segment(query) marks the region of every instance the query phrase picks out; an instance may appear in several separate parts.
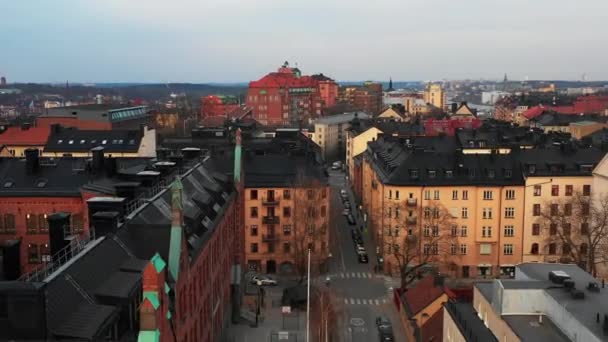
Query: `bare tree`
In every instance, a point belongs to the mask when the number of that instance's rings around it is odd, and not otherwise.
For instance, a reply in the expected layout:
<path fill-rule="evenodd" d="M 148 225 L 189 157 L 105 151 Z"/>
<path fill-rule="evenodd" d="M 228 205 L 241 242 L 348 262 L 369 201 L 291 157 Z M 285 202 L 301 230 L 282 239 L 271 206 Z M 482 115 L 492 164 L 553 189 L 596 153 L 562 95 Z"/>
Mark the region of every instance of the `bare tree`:
<path fill-rule="evenodd" d="M 541 209 L 533 231 L 542 229 L 545 240 L 544 256 L 549 259 L 553 255 L 561 255 L 560 261 L 566 263 L 574 263 L 580 266 L 595 276 L 597 272 L 597 265 L 608 263 L 608 195 L 604 195 L 594 198 L 584 195 L 579 192 L 575 192 L 569 197 L 559 200 L 546 202 L 545 207 Z"/>
<path fill-rule="evenodd" d="M 330 341 L 335 339 L 334 333 L 338 324 L 338 320 L 340 316 L 341 310 L 338 304 L 335 300 L 336 296 L 330 288 L 324 287 L 314 287 L 311 292 L 311 332 L 312 340 L 321 341 Z"/>
<path fill-rule="evenodd" d="M 394 260 L 398 268 L 401 281 L 401 288 L 406 289 L 415 279 L 421 268 L 431 266 L 439 270 L 454 270 L 459 257 L 457 252 L 458 244 L 458 227 L 453 217 L 440 203 L 432 202 L 421 208 L 421 217 L 416 217 L 419 213 L 413 208 L 407 206 L 406 201 L 401 201 L 395 206 L 384 208 L 385 214 L 389 220 L 384 229 L 385 241 L 385 251 L 387 256 Z"/>
<path fill-rule="evenodd" d="M 328 254 L 329 230 L 329 219 L 330 215 L 329 206 L 329 187 L 318 180 L 300 172 L 297 175 L 292 188 L 294 192 L 293 197 L 293 216 L 294 228 L 292 233 L 291 244 L 296 272 L 301 281 L 307 273 L 308 255 L 309 248 L 311 251 L 311 274 L 318 270 L 321 264 L 325 262 Z"/>

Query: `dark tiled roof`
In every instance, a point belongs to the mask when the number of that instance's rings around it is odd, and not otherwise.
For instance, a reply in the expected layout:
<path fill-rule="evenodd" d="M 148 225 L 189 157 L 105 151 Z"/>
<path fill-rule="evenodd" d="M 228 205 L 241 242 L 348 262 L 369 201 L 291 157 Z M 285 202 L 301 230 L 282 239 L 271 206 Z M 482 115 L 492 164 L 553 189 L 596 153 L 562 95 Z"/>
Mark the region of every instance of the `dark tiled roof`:
<path fill-rule="evenodd" d="M 74 128 L 62 128 L 58 130 L 52 131 L 45 147 L 45 152 L 89 152 L 92 148 L 100 146 L 104 148 L 105 153 L 136 153 L 139 149 L 141 141 L 143 137 L 143 132 L 136 130 L 81 130 Z"/>
<path fill-rule="evenodd" d="M 302 181 L 314 179 L 321 184 L 327 184 L 328 180 L 325 169 L 318 163 L 306 156 L 295 156 L 278 154 L 274 155 L 250 155 L 246 156 L 244 165 L 245 177 L 245 187 L 291 187 Z"/>
<path fill-rule="evenodd" d="M 448 312 L 460 331 L 467 341 L 499 342 L 498 341 L 491 331 L 484 325 L 471 303 L 465 302 L 448 301 L 444 306 L 444 310 Z"/>
<path fill-rule="evenodd" d="M 538 124 L 542 126 L 567 126 L 571 123 L 583 122 L 585 121 L 602 122 L 602 123 L 607 121 L 607 117 L 596 114 L 577 115 L 554 113 L 544 113 L 530 120 L 532 122 Z"/>
<path fill-rule="evenodd" d="M 598 149 L 593 147 L 589 148 L 577 148 L 572 145 L 561 145 L 556 147 L 546 148 L 538 148 L 519 151 L 518 155 L 524 172 L 528 176 L 590 176 L 595 167 L 603 157 L 605 153 Z"/>
<path fill-rule="evenodd" d="M 41 146 L 45 145 L 50 133 L 50 128 L 46 125 L 41 127 L 32 127 L 26 130 L 25 130 L 20 127 L 9 127 L 4 131 L 0 131 L 0 144 L 11 146 Z"/>

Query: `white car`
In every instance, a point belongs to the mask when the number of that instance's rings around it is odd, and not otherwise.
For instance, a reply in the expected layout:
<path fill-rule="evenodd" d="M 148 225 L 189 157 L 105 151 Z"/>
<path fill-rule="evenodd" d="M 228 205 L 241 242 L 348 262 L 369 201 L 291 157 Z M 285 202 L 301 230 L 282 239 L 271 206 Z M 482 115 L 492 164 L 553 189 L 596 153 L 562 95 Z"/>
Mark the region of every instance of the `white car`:
<path fill-rule="evenodd" d="M 260 286 L 275 286 L 277 285 L 277 281 L 267 276 L 259 275 L 257 275 L 253 277 L 252 276 L 251 283 L 256 284 Z"/>
<path fill-rule="evenodd" d="M 363 246 L 359 245 L 357 245 L 356 248 L 356 253 L 359 254 L 365 253 L 366 255 L 366 250 Z"/>
<path fill-rule="evenodd" d="M 340 192 L 341 195 L 343 196 L 347 196 L 347 191 L 345 189 L 341 189 Z"/>

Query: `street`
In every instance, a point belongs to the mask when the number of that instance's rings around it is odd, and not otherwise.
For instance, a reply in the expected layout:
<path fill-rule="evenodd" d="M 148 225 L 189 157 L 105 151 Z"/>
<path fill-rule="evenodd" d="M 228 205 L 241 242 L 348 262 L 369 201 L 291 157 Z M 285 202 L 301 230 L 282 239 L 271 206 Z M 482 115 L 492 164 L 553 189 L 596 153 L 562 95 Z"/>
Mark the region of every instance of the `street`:
<path fill-rule="evenodd" d="M 369 263 L 359 263 L 351 235 L 351 229 L 359 229 L 364 225 L 362 217 L 358 215 L 358 211 L 351 191 L 344 177 L 344 172 L 336 171 L 330 171 L 329 181 L 331 186 L 332 200 L 331 206 L 332 216 L 332 236 L 331 251 L 333 259 L 330 265 L 330 271 L 331 287 L 337 297 L 336 301 L 343 317 L 342 326 L 338 327 L 342 337 L 339 341 L 379 341 L 375 320 L 378 315 L 387 316 L 392 321 L 396 341 L 405 341 L 404 333 L 399 323 L 398 314 L 392 301 L 392 287 L 398 284 L 398 280 L 374 272 L 374 267 L 377 263 L 376 247 L 365 230 L 362 234 L 366 250 L 369 256 Z M 352 206 L 352 212 L 357 224 L 351 226 L 343 214 L 344 206 L 340 197 L 340 189 L 347 190 Z"/>

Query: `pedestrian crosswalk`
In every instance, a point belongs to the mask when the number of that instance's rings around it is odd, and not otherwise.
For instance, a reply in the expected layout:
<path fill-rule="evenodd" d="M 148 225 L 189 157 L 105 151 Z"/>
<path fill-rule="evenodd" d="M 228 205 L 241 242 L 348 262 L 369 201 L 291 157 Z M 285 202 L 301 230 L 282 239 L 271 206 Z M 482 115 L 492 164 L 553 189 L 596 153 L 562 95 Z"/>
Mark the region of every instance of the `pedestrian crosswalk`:
<path fill-rule="evenodd" d="M 388 302 L 387 298 L 370 299 L 352 298 L 344 298 L 344 304 L 347 305 L 360 305 L 377 306 L 382 305 L 388 303 Z"/>
<path fill-rule="evenodd" d="M 367 272 L 341 272 L 336 274 L 335 273 L 334 277 L 345 279 L 350 278 L 358 278 L 363 279 L 367 278 L 368 279 L 375 278 L 375 275 L 371 273 Z"/>

